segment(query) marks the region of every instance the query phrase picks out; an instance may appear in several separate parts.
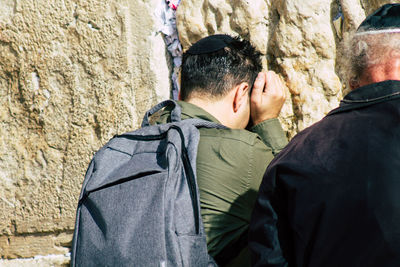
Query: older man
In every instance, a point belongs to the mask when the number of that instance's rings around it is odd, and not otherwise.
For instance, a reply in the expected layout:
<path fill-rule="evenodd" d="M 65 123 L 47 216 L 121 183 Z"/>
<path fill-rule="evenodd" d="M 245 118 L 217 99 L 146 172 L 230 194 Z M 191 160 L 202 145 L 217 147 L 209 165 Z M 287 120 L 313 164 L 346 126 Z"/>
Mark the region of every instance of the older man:
<path fill-rule="evenodd" d="M 332 111 L 319 122 L 299 133 L 268 167 L 261 185 L 250 227 L 250 241 L 249 246 L 252 253 L 252 260 L 255 266 L 386 266 L 400 266 L 400 4 L 389 4 L 381 7 L 366 19 L 359 27 L 353 39 L 351 49 L 353 54 L 351 58 L 353 77 L 350 82 L 352 90 L 343 100 L 338 108 Z"/>

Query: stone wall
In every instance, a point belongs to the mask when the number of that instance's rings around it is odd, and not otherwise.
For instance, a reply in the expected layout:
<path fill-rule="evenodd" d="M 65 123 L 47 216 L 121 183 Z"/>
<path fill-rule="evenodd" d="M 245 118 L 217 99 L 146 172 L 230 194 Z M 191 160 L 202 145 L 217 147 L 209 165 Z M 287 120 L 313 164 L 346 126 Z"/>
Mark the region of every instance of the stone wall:
<path fill-rule="evenodd" d="M 157 33 L 154 11 L 162 0 L 139 1 L 135 0 L 52 0 L 2 0 L 0 7 L 0 236 L 0 254 L 2 259 L 27 258 L 52 254 L 60 255 L 28 260 L 0 261 L 1 266 L 60 266 L 69 262 L 65 255 L 69 250 L 77 200 L 85 170 L 93 153 L 113 135 L 135 128 L 146 109 L 156 102 L 169 97 L 170 85 L 169 61 L 161 35 Z M 281 119 L 290 136 L 321 118 L 338 103 L 347 90 L 345 84 L 346 77 L 344 45 L 349 35 L 369 12 L 390 1 L 376 0 L 251 0 L 183 0 L 178 9 L 178 28 L 184 49 L 205 35 L 217 33 L 228 33 L 242 36 L 252 41 L 264 56 L 264 68 L 277 71 L 286 83 L 290 95 L 282 113 Z M 343 23 L 334 22 L 340 1 L 344 17 Z"/>
<path fill-rule="evenodd" d="M 112 136 L 137 127 L 145 110 L 157 102 L 170 97 L 169 67 L 169 59 L 162 36 L 157 31 L 154 9 L 160 4 L 158 0 L 144 1 L 112 0 L 108 1 L 90 0 L 56 0 L 52 1 L 38 0 L 3 0 L 0 6 L 0 208 L 0 258 L 26 258 L 38 255 L 66 254 L 71 241 L 77 201 L 85 171 L 94 152 Z"/>

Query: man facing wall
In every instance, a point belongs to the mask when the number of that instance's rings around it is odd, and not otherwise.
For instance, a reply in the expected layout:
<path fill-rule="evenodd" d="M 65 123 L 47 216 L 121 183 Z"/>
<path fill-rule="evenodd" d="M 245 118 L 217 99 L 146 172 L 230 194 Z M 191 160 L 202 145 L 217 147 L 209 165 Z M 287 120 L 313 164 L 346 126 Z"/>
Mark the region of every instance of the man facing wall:
<path fill-rule="evenodd" d="M 278 76 L 274 72 L 262 73 L 261 68 L 260 55 L 248 41 L 226 35 L 214 35 L 200 40 L 187 50 L 183 56 L 181 79 L 180 105 L 182 109 L 182 119 L 197 118 L 219 123 L 229 127 L 229 129 L 200 129 L 200 139 L 197 157 L 197 172 L 202 216 L 206 233 L 209 253 L 222 265 L 250 266 L 250 260 L 247 248 L 247 235 L 250 216 L 261 180 L 267 164 L 287 143 L 285 135 L 277 119 L 285 99 L 284 87 Z M 169 113 L 167 110 L 161 117 L 159 123 L 168 121 Z M 251 125 L 246 131 L 250 121 Z"/>

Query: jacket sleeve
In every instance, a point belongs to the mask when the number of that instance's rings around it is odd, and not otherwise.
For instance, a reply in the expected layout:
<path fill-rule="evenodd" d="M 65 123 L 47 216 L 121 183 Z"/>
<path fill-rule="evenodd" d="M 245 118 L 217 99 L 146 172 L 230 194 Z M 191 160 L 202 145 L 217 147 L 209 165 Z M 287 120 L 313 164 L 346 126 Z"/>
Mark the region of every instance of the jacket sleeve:
<path fill-rule="evenodd" d="M 262 122 L 254 126 L 250 129 L 252 132 L 257 133 L 265 144 L 272 149 L 273 156 L 281 151 L 288 143 L 287 138 L 284 132 L 278 119 L 270 119 Z"/>
<path fill-rule="evenodd" d="M 273 267 L 284 266 L 288 266 L 287 262 L 283 256 L 279 240 L 277 228 L 277 214 L 274 210 L 271 204 L 271 198 L 273 197 L 275 176 L 273 173 L 269 173 L 267 168 L 267 171 L 262 182 L 253 212 L 249 229 L 249 248 L 251 252 L 251 256 L 252 266 L 269 266 Z"/>

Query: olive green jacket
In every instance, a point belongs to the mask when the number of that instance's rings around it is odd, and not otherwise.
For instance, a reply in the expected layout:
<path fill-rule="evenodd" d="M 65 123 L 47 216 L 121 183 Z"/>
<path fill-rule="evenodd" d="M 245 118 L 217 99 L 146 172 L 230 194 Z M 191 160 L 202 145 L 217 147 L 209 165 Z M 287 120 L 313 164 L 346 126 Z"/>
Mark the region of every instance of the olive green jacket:
<path fill-rule="evenodd" d="M 201 213 L 207 237 L 208 248 L 210 255 L 215 256 L 229 243 L 237 241 L 241 234 L 247 230 L 259 187 L 267 166 L 273 158 L 287 143 L 286 137 L 277 119 L 271 119 L 252 127 L 250 131 L 242 129 L 211 129 L 201 128 L 197 159 L 197 180 L 200 193 Z M 179 101 L 182 111 L 182 119 L 197 118 L 219 123 L 217 119 L 204 110 L 197 106 L 186 102 Z M 247 266 L 251 264 L 247 248 L 228 265 Z M 158 123 L 168 122 L 169 116 L 169 111 L 165 111 L 159 119 Z"/>

